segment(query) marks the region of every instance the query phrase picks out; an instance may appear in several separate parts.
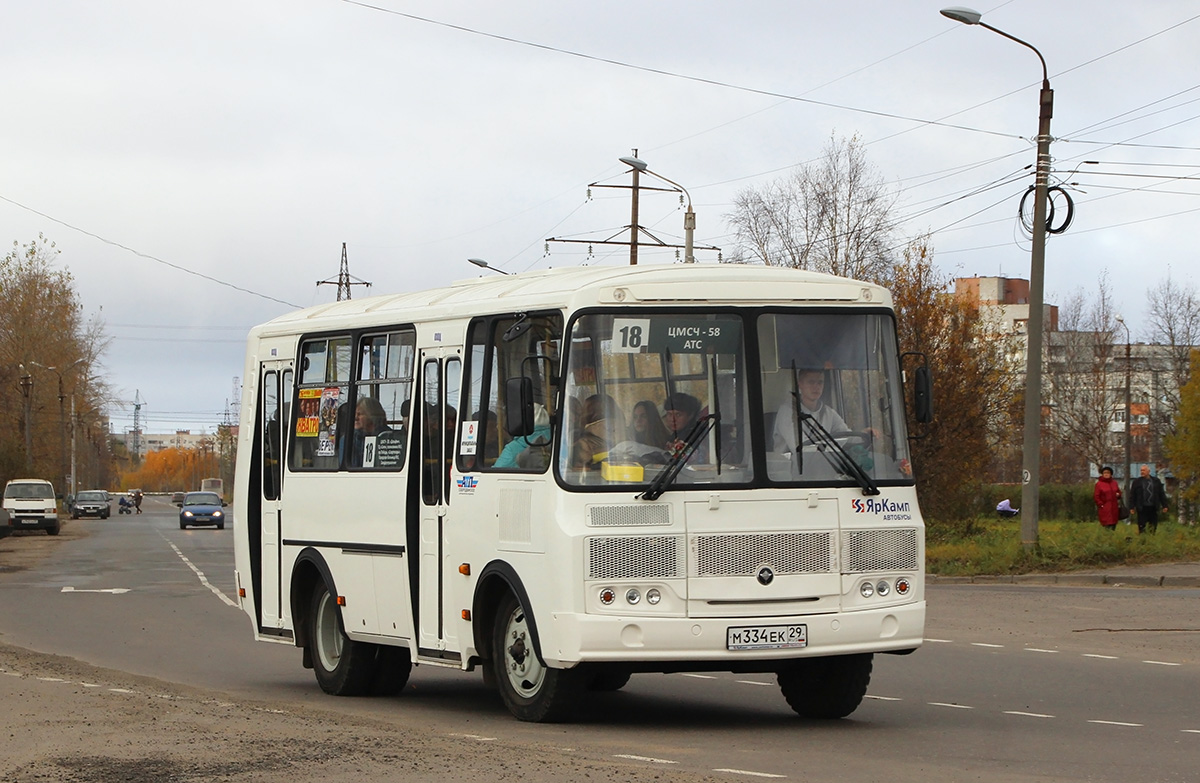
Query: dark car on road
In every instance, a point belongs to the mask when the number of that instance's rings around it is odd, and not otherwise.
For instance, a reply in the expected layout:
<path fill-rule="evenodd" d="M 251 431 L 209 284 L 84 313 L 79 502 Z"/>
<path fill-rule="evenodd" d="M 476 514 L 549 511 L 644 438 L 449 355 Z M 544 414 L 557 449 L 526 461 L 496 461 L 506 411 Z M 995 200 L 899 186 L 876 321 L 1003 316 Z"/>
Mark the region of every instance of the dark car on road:
<path fill-rule="evenodd" d="M 101 519 L 108 519 L 112 512 L 107 491 L 93 490 L 91 491 L 81 491 L 75 496 L 70 508 L 70 515 L 73 520 L 82 517 L 97 517 Z"/>
<path fill-rule="evenodd" d="M 223 529 L 225 522 L 224 503 L 215 492 L 196 491 L 187 493 L 180 508 L 179 519 L 180 529 L 185 529 L 191 526 L 202 525 L 214 525 L 219 529 Z"/>

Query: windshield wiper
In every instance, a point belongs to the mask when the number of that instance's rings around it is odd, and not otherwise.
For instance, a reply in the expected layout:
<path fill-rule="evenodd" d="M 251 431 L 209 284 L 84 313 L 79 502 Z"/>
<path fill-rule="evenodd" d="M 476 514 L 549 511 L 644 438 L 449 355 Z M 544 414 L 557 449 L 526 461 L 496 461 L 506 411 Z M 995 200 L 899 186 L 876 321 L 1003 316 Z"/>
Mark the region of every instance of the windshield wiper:
<path fill-rule="evenodd" d="M 854 478 L 861 487 L 864 495 L 879 495 L 880 491 L 874 481 L 812 414 L 799 410 L 802 426 L 806 424 L 809 439 L 836 470 L 840 470 L 843 474 Z M 802 450 L 802 443 L 797 449 Z"/>
<path fill-rule="evenodd" d="M 674 480 L 685 464 L 695 451 L 697 446 L 707 435 L 713 426 L 719 422 L 720 416 L 716 413 L 712 413 L 699 418 L 688 431 L 683 440 L 683 445 L 669 460 L 662 471 L 644 492 L 635 497 L 646 500 L 657 500 Z"/>

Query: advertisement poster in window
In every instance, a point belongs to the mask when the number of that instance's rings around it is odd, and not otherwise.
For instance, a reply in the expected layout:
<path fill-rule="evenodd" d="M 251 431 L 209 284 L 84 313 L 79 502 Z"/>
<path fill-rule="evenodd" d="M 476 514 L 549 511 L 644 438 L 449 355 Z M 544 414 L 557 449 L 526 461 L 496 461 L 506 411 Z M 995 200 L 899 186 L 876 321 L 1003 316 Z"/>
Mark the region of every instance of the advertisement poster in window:
<path fill-rule="evenodd" d="M 298 415 L 296 421 L 295 433 L 296 437 L 317 437 L 320 429 L 320 405 L 322 389 L 300 389 L 298 395 Z"/>
<path fill-rule="evenodd" d="M 335 452 L 335 443 L 338 413 L 338 402 L 340 390 L 338 387 L 329 387 L 321 390 L 319 413 L 319 423 L 317 456 L 333 456 Z"/>

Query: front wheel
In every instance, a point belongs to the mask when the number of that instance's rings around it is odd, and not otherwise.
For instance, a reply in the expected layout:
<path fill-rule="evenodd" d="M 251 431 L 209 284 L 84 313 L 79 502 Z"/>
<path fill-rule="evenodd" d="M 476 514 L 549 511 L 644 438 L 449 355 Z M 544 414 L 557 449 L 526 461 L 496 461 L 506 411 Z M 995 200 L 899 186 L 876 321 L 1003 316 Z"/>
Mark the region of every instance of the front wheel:
<path fill-rule="evenodd" d="M 873 664 L 873 653 L 812 658 L 798 661 L 790 668 L 777 674 L 778 684 L 789 705 L 798 714 L 804 717 L 819 719 L 836 719 L 846 717 L 858 707 L 866 693 Z"/>
<path fill-rule="evenodd" d="M 348 638 L 343 631 L 335 598 L 322 581 L 313 592 L 309 615 L 310 629 L 308 642 L 315 675 L 320 686 L 326 693 L 342 696 L 356 696 L 365 694 L 368 690 L 375 672 L 376 649 L 374 645 L 357 642 Z"/>
<path fill-rule="evenodd" d="M 548 667 L 539 658 L 532 639 L 530 617 L 515 595 L 509 594 L 501 603 L 495 621 L 492 642 L 492 664 L 497 687 L 508 709 L 520 720 L 535 722 L 557 722 L 565 719 L 582 690 L 579 672 Z"/>

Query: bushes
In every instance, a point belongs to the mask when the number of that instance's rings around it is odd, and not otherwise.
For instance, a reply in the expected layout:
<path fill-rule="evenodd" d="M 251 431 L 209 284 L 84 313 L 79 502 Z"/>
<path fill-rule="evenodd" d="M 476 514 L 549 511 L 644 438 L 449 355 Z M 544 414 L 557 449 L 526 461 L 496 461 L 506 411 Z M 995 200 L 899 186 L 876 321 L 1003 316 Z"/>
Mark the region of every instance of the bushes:
<path fill-rule="evenodd" d="M 1076 522 L 1097 522 L 1096 510 L 1093 498 L 1094 485 L 1090 484 L 1084 485 L 1047 484 L 1040 487 L 1039 494 L 1039 518 Z M 1008 498 L 1015 509 L 1021 506 L 1022 487 L 1018 485 L 983 485 L 980 490 L 977 513 L 984 516 L 995 516 L 996 505 L 1004 498 Z"/>

